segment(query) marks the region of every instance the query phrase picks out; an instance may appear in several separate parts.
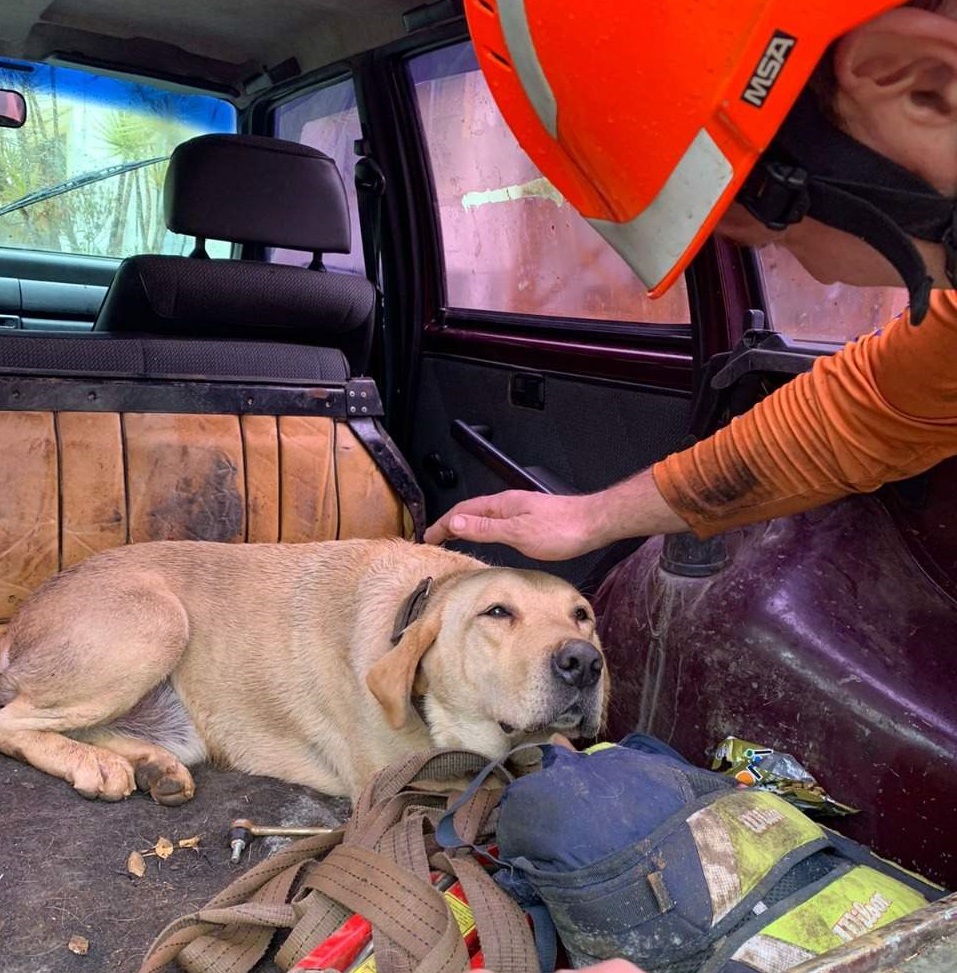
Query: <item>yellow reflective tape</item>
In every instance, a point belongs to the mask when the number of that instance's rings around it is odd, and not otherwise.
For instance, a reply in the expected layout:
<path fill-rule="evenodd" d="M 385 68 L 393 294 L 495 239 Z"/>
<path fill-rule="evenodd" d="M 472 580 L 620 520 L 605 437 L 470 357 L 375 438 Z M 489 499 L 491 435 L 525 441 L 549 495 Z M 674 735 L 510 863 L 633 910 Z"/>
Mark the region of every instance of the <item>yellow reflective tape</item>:
<path fill-rule="evenodd" d="M 581 751 L 587 754 L 591 754 L 603 750 L 614 748 L 618 745 L 610 742 L 599 742 Z"/>
<path fill-rule="evenodd" d="M 764 927 L 763 934 L 813 951 L 818 954 L 842 945 L 875 928 L 902 917 L 927 904 L 925 898 L 909 887 L 887 875 L 866 866 L 857 866 L 806 901 Z"/>
<path fill-rule="evenodd" d="M 717 923 L 747 895 L 785 855 L 823 836 L 822 829 L 799 810 L 771 793 L 752 790 L 736 790 L 720 798 L 712 804 L 689 817 L 688 823 L 697 846 L 712 901 L 713 923 Z"/>
<path fill-rule="evenodd" d="M 445 891 L 443 895 L 463 938 L 476 930 L 473 911 L 467 903 L 449 891 Z"/>

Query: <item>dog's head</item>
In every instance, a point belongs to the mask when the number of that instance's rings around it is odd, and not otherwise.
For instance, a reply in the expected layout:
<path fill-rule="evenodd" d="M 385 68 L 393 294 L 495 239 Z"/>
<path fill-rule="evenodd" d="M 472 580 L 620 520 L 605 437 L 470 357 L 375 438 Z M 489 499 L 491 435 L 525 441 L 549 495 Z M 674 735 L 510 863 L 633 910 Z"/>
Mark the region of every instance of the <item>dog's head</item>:
<path fill-rule="evenodd" d="M 608 694 L 608 677 L 591 607 L 581 594 L 560 578 L 540 572 L 491 568 L 441 578 L 419 617 L 407 627 L 397 645 L 372 667 L 366 681 L 395 730 L 418 718 L 413 699 L 428 727 L 435 747 L 465 747 L 497 759 L 518 743 L 544 740 L 556 730 L 570 737 L 595 735 L 603 724 Z"/>

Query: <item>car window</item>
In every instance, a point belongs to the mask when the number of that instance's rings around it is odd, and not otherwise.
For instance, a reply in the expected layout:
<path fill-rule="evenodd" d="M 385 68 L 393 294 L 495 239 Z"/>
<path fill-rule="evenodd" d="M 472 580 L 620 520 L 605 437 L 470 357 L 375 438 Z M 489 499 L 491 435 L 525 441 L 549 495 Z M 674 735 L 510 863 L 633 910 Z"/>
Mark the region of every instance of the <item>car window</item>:
<path fill-rule="evenodd" d="M 428 151 L 442 233 L 448 305 L 457 308 L 579 318 L 684 325 L 691 319 L 683 280 L 660 300 L 651 301 L 634 272 L 543 176 L 516 141 L 497 108 L 477 64 L 471 43 L 461 43 L 414 57 L 408 65 Z"/>
<path fill-rule="evenodd" d="M 0 132 L 0 247 L 100 256 L 120 257 L 143 252 L 182 254 L 192 249 L 192 239 L 168 232 L 164 224 L 162 190 L 169 155 L 179 143 L 201 133 L 236 131 L 236 114 L 232 106 L 218 98 L 170 92 L 143 84 L 65 67 L 40 64 L 21 64 L 10 67 L 0 65 L 0 86 L 24 92 L 28 108 L 27 122 L 22 128 Z M 229 244 L 210 241 L 210 255 L 229 255 Z"/>
<path fill-rule="evenodd" d="M 353 145 L 362 135 L 357 106 L 355 87 L 352 79 L 348 78 L 299 96 L 277 107 L 273 120 L 275 136 L 308 145 L 323 152 L 336 162 L 345 185 L 352 228 L 352 245 L 349 254 L 327 254 L 323 256 L 324 265 L 331 270 L 360 274 L 364 274 L 364 270 L 354 173 L 356 158 Z M 311 260 L 311 255 L 302 251 L 275 248 L 270 250 L 269 258 L 276 262 L 304 266 Z"/>
<path fill-rule="evenodd" d="M 821 284 L 812 277 L 789 251 L 777 245 L 769 245 L 757 251 L 759 264 L 771 326 L 790 337 L 801 340 L 845 342 L 883 326 L 903 311 L 907 304 L 908 296 L 905 288 L 870 288 L 839 284 Z"/>

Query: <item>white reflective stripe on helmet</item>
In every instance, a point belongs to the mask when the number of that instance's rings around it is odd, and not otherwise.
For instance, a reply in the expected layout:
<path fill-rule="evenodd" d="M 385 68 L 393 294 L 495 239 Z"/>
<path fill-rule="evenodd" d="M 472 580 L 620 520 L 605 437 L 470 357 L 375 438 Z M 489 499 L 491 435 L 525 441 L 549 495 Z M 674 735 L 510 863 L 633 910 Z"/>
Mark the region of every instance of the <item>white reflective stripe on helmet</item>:
<path fill-rule="evenodd" d="M 734 176 L 733 166 L 706 130 L 701 129 L 658 194 L 646 209 L 627 223 L 589 218 L 590 223 L 621 255 L 650 290 L 656 287 L 679 262 L 712 212 Z"/>
<path fill-rule="evenodd" d="M 524 0 L 497 0 L 499 20 L 507 47 L 512 67 L 518 76 L 522 86 L 540 121 L 552 137 L 557 140 L 557 104 L 550 86 L 539 61 L 530 32 Z"/>

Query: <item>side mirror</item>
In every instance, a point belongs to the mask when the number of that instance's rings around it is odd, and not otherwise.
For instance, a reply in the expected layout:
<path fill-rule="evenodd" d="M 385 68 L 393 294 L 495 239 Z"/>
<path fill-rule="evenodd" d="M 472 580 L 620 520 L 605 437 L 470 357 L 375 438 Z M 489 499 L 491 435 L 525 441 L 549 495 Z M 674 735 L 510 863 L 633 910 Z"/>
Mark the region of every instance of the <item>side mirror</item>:
<path fill-rule="evenodd" d="M 0 127 L 18 128 L 24 125 L 27 117 L 27 105 L 24 97 L 20 92 L 6 89 L 0 89 Z"/>

